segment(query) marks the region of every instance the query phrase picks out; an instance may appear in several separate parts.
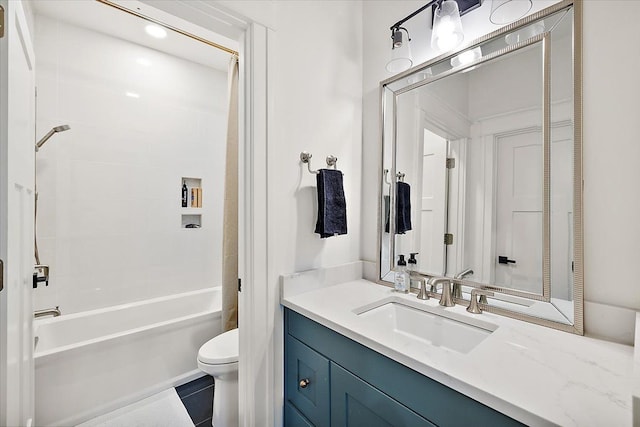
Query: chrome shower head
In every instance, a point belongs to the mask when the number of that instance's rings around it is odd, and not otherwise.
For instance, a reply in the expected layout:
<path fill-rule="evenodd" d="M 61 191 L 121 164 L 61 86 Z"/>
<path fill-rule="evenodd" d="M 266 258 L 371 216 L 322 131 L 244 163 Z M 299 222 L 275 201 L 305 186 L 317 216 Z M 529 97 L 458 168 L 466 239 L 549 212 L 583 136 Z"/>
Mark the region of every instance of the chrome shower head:
<path fill-rule="evenodd" d="M 61 125 L 53 128 L 55 132 L 62 132 L 70 129 L 70 126 L 68 125 Z"/>
<path fill-rule="evenodd" d="M 41 139 L 36 143 L 35 148 L 36 152 L 46 143 L 48 139 L 52 137 L 55 133 L 62 132 L 70 129 L 70 125 L 61 125 L 53 128 Z"/>

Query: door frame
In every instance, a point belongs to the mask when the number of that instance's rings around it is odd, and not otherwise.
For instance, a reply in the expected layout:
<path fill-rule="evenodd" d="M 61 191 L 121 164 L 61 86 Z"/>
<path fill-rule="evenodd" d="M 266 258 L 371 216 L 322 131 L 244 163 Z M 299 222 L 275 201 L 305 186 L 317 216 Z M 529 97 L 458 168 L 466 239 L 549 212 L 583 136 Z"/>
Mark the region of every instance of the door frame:
<path fill-rule="evenodd" d="M 164 13 L 200 26 L 240 42 L 239 109 L 239 257 L 238 273 L 242 283 L 242 291 L 239 295 L 239 324 L 244 325 L 240 334 L 239 382 L 240 426 L 280 424 L 282 419 L 282 408 L 276 405 L 282 392 L 282 380 L 273 375 L 278 361 L 278 350 L 272 333 L 265 334 L 264 327 L 274 327 L 275 307 L 270 306 L 268 281 L 267 198 L 267 150 L 268 136 L 271 128 L 268 114 L 269 60 L 270 52 L 268 48 L 271 30 L 265 26 L 221 5 L 201 0 L 186 2 L 161 2 L 150 0 L 140 1 Z M 0 196 L 6 197 L 6 183 L 0 175 Z M 7 227 L 7 218 L 0 213 L 0 225 Z M 0 337 L 6 334 L 6 325 L 0 325 Z M 0 94 L 6 98 L 6 87 L 0 87 Z M 0 103 L 0 108 L 7 108 L 5 98 Z M 127 1 L 115 1 L 127 7 Z M 5 368 L 7 360 L 0 360 Z"/>

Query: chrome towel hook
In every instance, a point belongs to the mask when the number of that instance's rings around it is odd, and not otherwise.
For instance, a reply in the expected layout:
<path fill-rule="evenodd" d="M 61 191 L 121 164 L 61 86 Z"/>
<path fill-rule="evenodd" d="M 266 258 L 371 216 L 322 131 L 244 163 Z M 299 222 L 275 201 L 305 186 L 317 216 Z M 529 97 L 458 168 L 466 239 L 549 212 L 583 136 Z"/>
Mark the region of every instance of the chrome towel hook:
<path fill-rule="evenodd" d="M 301 162 L 307 164 L 308 169 L 311 174 L 317 174 L 320 172 L 317 170 L 312 170 L 310 165 L 311 163 L 312 154 L 308 152 L 304 151 L 300 153 L 300 158 Z M 336 165 L 338 158 L 332 155 L 326 157 L 327 168 L 334 167 L 332 168 L 337 169 Z"/>

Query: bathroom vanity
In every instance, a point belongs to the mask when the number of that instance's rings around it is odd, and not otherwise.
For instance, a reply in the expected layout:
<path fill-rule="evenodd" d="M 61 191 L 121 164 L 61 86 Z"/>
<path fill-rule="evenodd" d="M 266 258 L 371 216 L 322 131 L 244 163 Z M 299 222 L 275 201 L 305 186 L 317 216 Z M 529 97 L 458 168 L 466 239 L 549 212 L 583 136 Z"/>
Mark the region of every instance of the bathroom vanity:
<path fill-rule="evenodd" d="M 285 407 L 286 425 L 345 426 L 372 426 L 382 424 L 416 426 L 461 425 L 514 426 L 520 423 L 427 377 L 415 374 L 413 370 L 295 312 L 287 309 L 285 313 L 285 359 L 286 363 L 285 392 L 287 401 Z"/>
<path fill-rule="evenodd" d="M 489 313 L 470 314 L 461 306 L 446 308 L 439 306 L 436 299 L 418 301 L 415 294 L 401 295 L 385 286 L 361 279 L 293 294 L 283 293 L 282 303 L 285 309 L 285 426 L 387 425 L 494 426 L 510 425 L 623 426 L 632 424 L 633 347 L 612 343 L 571 334 Z M 412 315 L 420 316 L 441 326 L 418 323 Z M 299 276 L 294 284 L 285 279 L 283 286 L 304 287 Z M 373 321 L 372 316 L 387 316 L 387 323 Z M 429 335 L 433 330 L 446 332 L 447 336 Z M 458 329 L 452 328 L 446 323 L 455 323 Z M 475 328 L 481 337 L 473 337 Z"/>

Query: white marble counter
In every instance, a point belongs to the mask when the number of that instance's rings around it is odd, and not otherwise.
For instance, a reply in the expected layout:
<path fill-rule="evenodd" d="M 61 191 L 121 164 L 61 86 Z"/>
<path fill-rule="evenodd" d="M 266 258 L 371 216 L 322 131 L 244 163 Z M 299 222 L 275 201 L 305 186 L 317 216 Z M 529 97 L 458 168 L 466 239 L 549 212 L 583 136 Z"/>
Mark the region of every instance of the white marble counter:
<path fill-rule="evenodd" d="M 283 305 L 406 366 L 528 425 L 595 426 L 627 426 L 632 424 L 632 395 L 634 391 L 634 347 L 627 346 L 570 334 L 488 313 L 478 315 L 468 314 L 463 306 L 447 308 L 440 307 L 437 300 L 419 301 L 414 294 L 400 295 L 388 288 L 365 280 L 354 280 L 345 283 L 322 288 L 306 287 L 302 294 L 283 286 L 282 301 Z M 387 297 L 395 297 L 427 305 L 436 310 L 444 310 L 497 325 L 497 329 L 476 347 L 466 354 L 418 342 L 400 335 L 392 337 L 356 314 L 353 310 Z"/>

